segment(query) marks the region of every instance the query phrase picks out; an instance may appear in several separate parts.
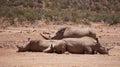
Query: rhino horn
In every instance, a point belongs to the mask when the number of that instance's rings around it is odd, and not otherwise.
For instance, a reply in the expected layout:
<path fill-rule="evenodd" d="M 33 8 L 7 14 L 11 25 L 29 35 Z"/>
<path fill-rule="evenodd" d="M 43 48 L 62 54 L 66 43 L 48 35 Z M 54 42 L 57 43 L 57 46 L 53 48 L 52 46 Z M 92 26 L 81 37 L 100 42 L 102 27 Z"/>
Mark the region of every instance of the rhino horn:
<path fill-rule="evenodd" d="M 107 52 L 108 51 L 114 48 L 114 46 L 107 48 Z"/>
<path fill-rule="evenodd" d="M 40 34 L 44 39 L 48 40 L 51 39 L 45 36 L 41 33 Z"/>

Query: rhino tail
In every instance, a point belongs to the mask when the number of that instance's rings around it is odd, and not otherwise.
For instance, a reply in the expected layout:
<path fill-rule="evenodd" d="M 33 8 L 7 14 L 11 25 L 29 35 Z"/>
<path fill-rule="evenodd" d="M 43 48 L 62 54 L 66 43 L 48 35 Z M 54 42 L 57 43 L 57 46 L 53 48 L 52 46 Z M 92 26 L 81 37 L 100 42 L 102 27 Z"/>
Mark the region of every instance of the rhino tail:
<path fill-rule="evenodd" d="M 97 42 L 98 44 L 99 42 L 99 41 L 97 37 L 95 38 Z"/>

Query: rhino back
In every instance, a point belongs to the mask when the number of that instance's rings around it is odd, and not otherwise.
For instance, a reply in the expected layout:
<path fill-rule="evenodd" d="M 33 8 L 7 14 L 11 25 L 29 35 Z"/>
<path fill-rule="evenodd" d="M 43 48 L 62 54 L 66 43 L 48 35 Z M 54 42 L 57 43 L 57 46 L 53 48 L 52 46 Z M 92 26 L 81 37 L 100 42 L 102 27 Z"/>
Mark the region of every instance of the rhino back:
<path fill-rule="evenodd" d="M 50 46 L 50 42 L 46 40 L 33 40 L 35 41 L 31 41 L 29 45 L 30 45 L 30 46 L 29 50 L 32 51 L 40 51 L 40 52 L 49 47 Z"/>
<path fill-rule="evenodd" d="M 96 38 L 96 35 L 94 31 L 90 28 L 83 28 L 79 29 L 75 28 L 70 28 L 66 29 L 63 36 L 65 37 L 63 38 L 80 38 L 84 36 L 88 36 L 94 38 Z"/>
<path fill-rule="evenodd" d="M 87 46 L 96 45 L 97 43 L 97 41 L 93 38 L 85 36 L 86 37 L 78 38 L 64 38 L 63 40 L 67 42 L 67 43 L 71 43 L 72 45 L 76 45 L 79 46 L 77 45 Z"/>
<path fill-rule="evenodd" d="M 83 53 L 85 49 L 85 47 L 95 47 L 97 42 L 97 41 L 90 37 L 83 37 L 81 38 L 69 38 L 63 39 L 66 41 L 67 45 L 67 51 L 71 52 L 72 53 Z"/>

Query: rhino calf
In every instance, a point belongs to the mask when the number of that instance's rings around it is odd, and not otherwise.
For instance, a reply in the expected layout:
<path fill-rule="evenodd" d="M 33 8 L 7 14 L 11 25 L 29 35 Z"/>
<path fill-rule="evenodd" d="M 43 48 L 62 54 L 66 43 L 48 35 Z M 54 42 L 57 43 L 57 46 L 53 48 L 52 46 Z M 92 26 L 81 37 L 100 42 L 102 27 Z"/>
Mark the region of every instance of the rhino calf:
<path fill-rule="evenodd" d="M 53 52 L 53 49 L 51 43 L 53 43 L 49 41 L 51 40 L 31 40 L 29 43 L 23 46 L 17 46 L 18 50 L 18 52 L 32 51 L 35 52 L 45 52 L 49 53 Z"/>

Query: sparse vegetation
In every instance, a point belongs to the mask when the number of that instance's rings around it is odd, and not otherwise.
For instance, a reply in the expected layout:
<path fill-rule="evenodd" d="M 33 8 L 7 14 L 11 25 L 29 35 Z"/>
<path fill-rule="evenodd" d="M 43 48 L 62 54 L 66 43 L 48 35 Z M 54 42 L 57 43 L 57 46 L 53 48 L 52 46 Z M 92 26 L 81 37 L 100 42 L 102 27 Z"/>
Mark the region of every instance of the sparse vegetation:
<path fill-rule="evenodd" d="M 71 21 L 75 23 L 78 23 L 89 24 L 88 20 L 89 21 L 98 22 L 103 21 L 108 22 L 106 23 L 113 24 L 120 23 L 120 0 L 0 0 L 0 17 L 9 18 L 7 19 L 12 19 L 14 22 L 14 19 L 18 18 L 18 21 L 21 22 L 25 21 L 29 21 L 33 23 L 36 20 L 43 20 L 47 23 L 51 22 L 55 22 L 57 25 L 60 22 L 66 22 Z"/>

